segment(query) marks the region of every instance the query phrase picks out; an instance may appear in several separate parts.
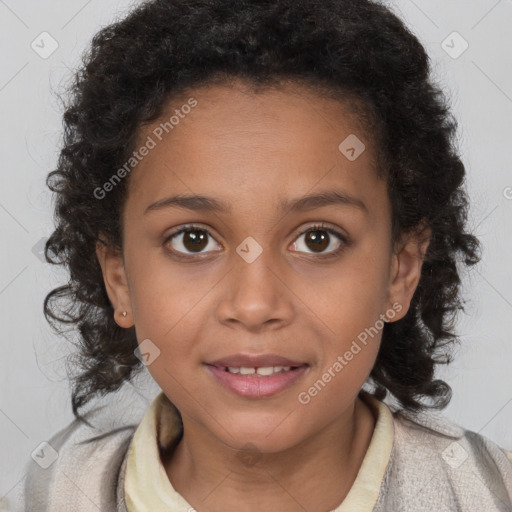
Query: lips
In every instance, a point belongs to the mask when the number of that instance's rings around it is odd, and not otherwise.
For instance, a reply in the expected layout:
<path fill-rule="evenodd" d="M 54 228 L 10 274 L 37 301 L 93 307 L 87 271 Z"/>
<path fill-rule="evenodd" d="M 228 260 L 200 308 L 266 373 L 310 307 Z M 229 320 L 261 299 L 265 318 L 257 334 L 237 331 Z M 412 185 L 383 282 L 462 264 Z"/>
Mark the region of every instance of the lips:
<path fill-rule="evenodd" d="M 293 367 L 308 366 L 306 362 L 293 360 L 274 354 L 262 354 L 258 355 L 242 354 L 235 354 L 213 361 L 205 363 L 218 368 L 235 367 L 257 368 L 261 367 L 288 366 Z"/>
<path fill-rule="evenodd" d="M 206 369 L 223 388 L 245 399 L 264 399 L 272 397 L 280 393 L 297 385 L 297 382 L 304 378 L 309 371 L 308 365 L 303 365 L 267 376 L 246 375 L 236 374 L 210 364 L 207 364 Z"/>

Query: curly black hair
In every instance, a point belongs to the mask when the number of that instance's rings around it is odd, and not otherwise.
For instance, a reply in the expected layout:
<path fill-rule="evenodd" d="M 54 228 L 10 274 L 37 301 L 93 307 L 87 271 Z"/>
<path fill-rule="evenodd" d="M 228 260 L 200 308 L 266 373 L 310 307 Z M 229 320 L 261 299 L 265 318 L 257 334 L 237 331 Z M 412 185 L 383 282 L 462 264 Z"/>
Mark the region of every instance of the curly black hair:
<path fill-rule="evenodd" d="M 383 399 L 389 391 L 407 411 L 416 412 L 426 408 L 445 408 L 451 398 L 451 388 L 445 381 L 434 378 L 435 366 L 453 361 L 447 346 L 459 340 L 453 329 L 456 312 L 464 309 L 460 291 L 460 265 L 472 266 L 480 261 L 480 241 L 467 231 L 468 200 L 463 187 L 466 172 L 455 145 L 457 124 L 441 89 L 431 79 L 429 57 L 420 42 L 389 7 L 371 0 L 150 0 L 134 8 L 128 15 L 96 33 L 68 90 L 63 119 L 63 145 L 56 168 L 48 175 L 47 185 L 56 195 L 55 215 L 56 227 L 45 247 L 46 261 L 69 268 L 69 282 L 49 292 L 44 303 L 44 314 L 54 329 L 63 334 L 66 324 L 80 333 L 77 358 L 79 370 L 73 377 L 72 407 L 75 417 L 83 419 L 79 410 L 97 394 L 106 395 L 127 382 L 144 366 L 134 354 L 137 344 L 134 327 L 125 330 L 116 324 L 95 251 L 98 240 L 122 250 L 122 212 L 129 176 L 114 187 L 105 200 L 95 194 L 133 153 L 140 127 L 159 117 L 168 100 L 196 87 L 239 79 L 257 89 L 292 82 L 345 102 L 349 97 L 377 150 L 380 174 L 385 177 L 392 210 L 392 241 L 426 223 L 431 230 L 431 240 L 426 253 L 419 283 L 405 318 L 384 326 L 380 350 L 370 376 L 376 398 Z"/>

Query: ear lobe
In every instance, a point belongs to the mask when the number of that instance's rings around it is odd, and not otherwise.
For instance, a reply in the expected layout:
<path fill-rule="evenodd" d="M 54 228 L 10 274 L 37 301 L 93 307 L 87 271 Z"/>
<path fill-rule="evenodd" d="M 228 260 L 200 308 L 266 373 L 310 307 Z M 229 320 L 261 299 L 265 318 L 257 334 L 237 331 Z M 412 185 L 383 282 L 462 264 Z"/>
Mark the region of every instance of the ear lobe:
<path fill-rule="evenodd" d="M 128 315 L 132 308 L 130 298 L 128 281 L 123 259 L 122 252 L 110 245 L 104 242 L 104 237 L 101 237 L 96 244 L 96 255 L 101 267 L 106 291 L 115 312 L 114 317 L 116 321 L 121 327 L 126 328 L 133 326 L 132 315 Z M 124 311 L 128 312 L 126 316 L 121 316 Z"/>
<path fill-rule="evenodd" d="M 410 303 L 421 277 L 421 271 L 426 252 L 430 243 L 431 233 L 431 229 L 424 225 L 411 234 L 407 235 L 399 244 L 393 255 L 393 260 L 391 278 L 389 289 L 389 300 L 391 304 L 398 303 L 402 306 L 400 312 L 392 321 L 398 320 L 404 317 L 409 309 Z"/>

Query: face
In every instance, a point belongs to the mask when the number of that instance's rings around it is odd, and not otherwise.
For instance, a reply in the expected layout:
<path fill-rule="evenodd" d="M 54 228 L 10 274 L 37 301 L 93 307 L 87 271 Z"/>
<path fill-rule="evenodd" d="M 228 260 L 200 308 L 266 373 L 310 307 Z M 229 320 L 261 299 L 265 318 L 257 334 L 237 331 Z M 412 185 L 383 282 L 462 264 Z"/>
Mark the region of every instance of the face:
<path fill-rule="evenodd" d="M 394 251 L 391 242 L 391 209 L 384 181 L 378 178 L 374 166 L 374 149 L 370 140 L 344 105 L 296 86 L 256 93 L 240 85 L 199 88 L 168 106 L 161 119 L 141 128 L 138 147 L 153 146 L 131 173 L 123 217 L 124 238 L 123 261 L 119 255 L 99 247 L 97 252 L 118 323 L 125 328 L 134 324 L 139 344 L 144 343 L 150 358 L 148 371 L 185 419 L 227 446 L 238 449 L 250 442 L 266 453 L 284 450 L 318 432 L 351 409 L 376 360 L 385 315 L 393 322 L 405 315 L 418 280 L 425 248 L 412 239 Z M 231 355 L 250 356 L 268 355 L 286 358 L 299 368 L 275 376 L 233 375 L 210 365 Z M 180 203 L 168 199 L 174 196 L 205 196 L 210 200 L 189 199 Z M 351 153 L 356 136 L 364 144 Z M 174 115 L 173 129 L 161 127 Z M 339 145 L 350 135 L 352 144 Z M 324 200 L 305 199 L 323 194 Z M 254 366 L 269 366 L 268 361 Z"/>

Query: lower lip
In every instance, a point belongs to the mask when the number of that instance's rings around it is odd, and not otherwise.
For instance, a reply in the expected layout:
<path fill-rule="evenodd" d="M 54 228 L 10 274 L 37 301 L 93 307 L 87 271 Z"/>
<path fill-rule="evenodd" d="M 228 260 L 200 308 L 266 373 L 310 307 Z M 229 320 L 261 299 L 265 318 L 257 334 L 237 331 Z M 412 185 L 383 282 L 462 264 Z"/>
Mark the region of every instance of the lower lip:
<path fill-rule="evenodd" d="M 266 376 L 245 375 L 235 374 L 220 368 L 210 365 L 206 365 L 215 378 L 225 387 L 239 395 L 250 398 L 258 398 L 272 396 L 284 390 L 295 382 L 308 370 L 309 366 L 302 366 L 290 371 L 278 373 L 274 375 Z"/>

